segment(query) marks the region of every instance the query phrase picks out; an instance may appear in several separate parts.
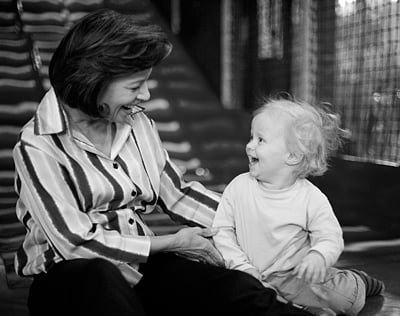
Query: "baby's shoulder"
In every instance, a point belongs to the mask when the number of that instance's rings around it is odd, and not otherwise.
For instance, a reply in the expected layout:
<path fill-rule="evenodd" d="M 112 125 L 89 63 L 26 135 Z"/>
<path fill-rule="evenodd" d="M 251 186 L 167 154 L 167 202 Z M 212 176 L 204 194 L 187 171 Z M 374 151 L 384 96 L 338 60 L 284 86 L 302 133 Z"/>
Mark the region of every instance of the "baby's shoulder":
<path fill-rule="evenodd" d="M 243 192 L 244 189 L 250 188 L 255 180 L 250 176 L 248 172 L 237 175 L 233 178 L 228 184 L 224 191 L 228 191 L 233 192 L 231 191 L 238 192 Z"/>
<path fill-rule="evenodd" d="M 247 183 L 251 183 L 253 180 L 253 179 L 248 172 L 246 172 L 241 174 L 240 174 L 236 176 L 230 181 L 229 185 L 242 185 Z"/>
<path fill-rule="evenodd" d="M 310 181 L 306 179 L 302 179 L 302 188 L 305 194 L 308 198 L 310 204 L 315 205 L 313 204 L 319 205 L 327 203 L 329 203 L 328 199 L 324 192 L 314 184 Z"/>

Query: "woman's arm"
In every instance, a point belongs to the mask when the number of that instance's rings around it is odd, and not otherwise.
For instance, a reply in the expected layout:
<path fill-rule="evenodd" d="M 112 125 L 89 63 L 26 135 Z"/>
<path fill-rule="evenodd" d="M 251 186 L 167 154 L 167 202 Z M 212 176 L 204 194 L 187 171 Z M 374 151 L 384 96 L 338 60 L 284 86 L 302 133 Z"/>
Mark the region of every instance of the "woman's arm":
<path fill-rule="evenodd" d="M 151 237 L 151 243 L 150 254 L 161 252 L 173 252 L 181 255 L 189 259 L 208 263 L 213 265 L 224 266 L 223 260 L 221 256 L 214 246 L 209 238 L 213 236 L 217 230 L 208 228 L 204 229 L 197 227 L 191 228 L 184 228 L 172 235 L 157 236 Z"/>
<path fill-rule="evenodd" d="M 207 189 L 200 182 L 186 182 L 183 178 L 183 176 L 179 169 L 170 159 L 167 152 L 165 152 L 166 161 L 164 169 L 161 174 L 160 184 L 160 188 L 158 204 L 161 208 L 163 212 L 167 213 L 172 219 L 190 226 L 211 227 L 219 201 L 220 195 Z"/>
<path fill-rule="evenodd" d="M 92 222 L 86 210 L 82 208 L 80 197 L 82 193 L 75 186 L 72 180 L 75 175 L 68 172 L 68 168 L 58 161 L 56 157 L 51 154 L 50 145 L 46 144 L 48 150 L 43 150 L 21 139 L 14 149 L 13 154 L 18 178 L 20 183 L 19 188 L 19 197 L 25 210 L 32 216 L 35 225 L 39 226 L 49 244 L 64 259 L 103 257 L 116 263 L 124 262 L 133 263 L 145 262 L 150 252 L 151 242 L 149 236 L 121 235 L 117 230 L 107 230 L 102 225 Z"/>
<path fill-rule="evenodd" d="M 159 175 L 160 179 L 157 189 L 159 195 L 157 203 L 161 211 L 169 215 L 173 220 L 190 226 L 211 227 L 217 206 L 220 199 L 220 194 L 209 190 L 200 183 L 196 181 L 186 182 L 181 171 L 170 158 L 162 143 L 155 125 L 153 121 L 149 120 L 149 124 L 147 133 L 152 134 L 151 141 L 153 155 L 157 156 L 160 163 L 160 171 Z"/>

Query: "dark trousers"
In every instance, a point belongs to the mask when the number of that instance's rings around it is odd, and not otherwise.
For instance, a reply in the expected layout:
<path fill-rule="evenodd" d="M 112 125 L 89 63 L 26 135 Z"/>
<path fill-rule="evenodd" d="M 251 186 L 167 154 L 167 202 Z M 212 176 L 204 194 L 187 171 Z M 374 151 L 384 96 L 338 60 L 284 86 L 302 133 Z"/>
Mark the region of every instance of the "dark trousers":
<path fill-rule="evenodd" d="M 188 315 L 195 316 L 232 315 L 255 316 L 259 315 L 270 316 L 311 315 L 290 305 L 278 302 L 274 291 L 263 287 L 261 283 L 251 276 L 243 272 L 225 269 L 187 260 L 172 254 L 158 254 L 150 257 L 147 263 L 143 265 L 140 270 L 144 275 L 142 279 L 134 288 L 130 287 L 116 267 L 109 262 L 101 259 L 80 259 L 62 262 L 54 266 L 48 273 L 37 276 L 31 286 L 28 304 L 32 316 L 60 315 L 95 316 L 105 315 L 132 316 Z"/>

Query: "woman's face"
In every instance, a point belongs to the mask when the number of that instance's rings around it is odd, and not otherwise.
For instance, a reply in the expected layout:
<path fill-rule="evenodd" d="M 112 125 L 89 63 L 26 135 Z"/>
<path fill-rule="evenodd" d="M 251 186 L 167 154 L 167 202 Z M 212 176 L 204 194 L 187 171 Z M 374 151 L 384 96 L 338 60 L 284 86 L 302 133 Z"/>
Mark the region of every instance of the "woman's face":
<path fill-rule="evenodd" d="M 150 95 L 147 84 L 147 82 L 152 70 L 151 68 L 134 73 L 134 74 L 117 78 L 111 81 L 99 95 L 98 102 L 100 111 L 103 118 L 110 122 L 126 124 L 131 124 L 131 115 L 138 110 L 141 103 L 150 99 Z"/>

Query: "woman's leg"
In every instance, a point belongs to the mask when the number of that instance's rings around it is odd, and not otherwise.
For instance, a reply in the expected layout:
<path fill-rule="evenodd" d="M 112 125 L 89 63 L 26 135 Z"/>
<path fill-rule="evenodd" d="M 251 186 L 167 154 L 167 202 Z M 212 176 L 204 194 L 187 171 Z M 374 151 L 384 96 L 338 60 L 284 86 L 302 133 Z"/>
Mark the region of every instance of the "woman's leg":
<path fill-rule="evenodd" d="M 283 315 L 288 316 L 292 315 L 305 316 L 310 314 L 294 307 L 277 301 L 275 292 L 264 287 L 258 280 L 243 272 L 216 267 L 185 259 L 172 254 L 160 254 L 150 257 L 145 265 L 140 270 L 144 276 L 135 288 L 144 305 L 146 312 L 149 316 L 164 315 L 189 315 L 196 316 L 231 315 L 274 316 Z"/>
<path fill-rule="evenodd" d="M 126 281 L 118 269 L 111 263 L 102 259 L 75 259 L 77 260 L 64 261 L 57 264 L 46 274 L 42 274 L 36 277 L 31 287 L 28 302 L 28 306 L 32 316 L 68 315 L 87 316 L 115 315 L 122 316 L 141 316 L 145 315 L 142 305 L 135 292 Z"/>

